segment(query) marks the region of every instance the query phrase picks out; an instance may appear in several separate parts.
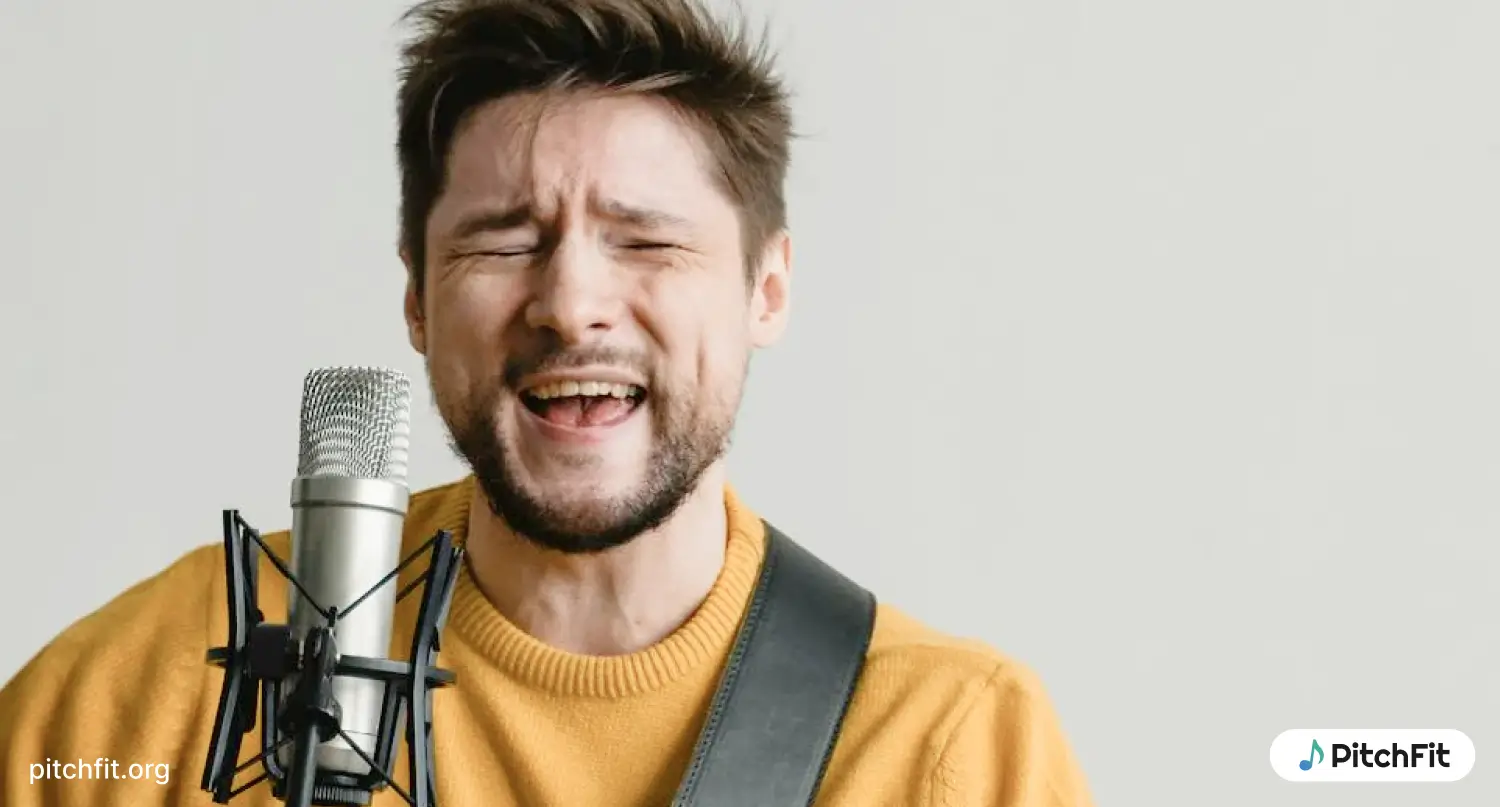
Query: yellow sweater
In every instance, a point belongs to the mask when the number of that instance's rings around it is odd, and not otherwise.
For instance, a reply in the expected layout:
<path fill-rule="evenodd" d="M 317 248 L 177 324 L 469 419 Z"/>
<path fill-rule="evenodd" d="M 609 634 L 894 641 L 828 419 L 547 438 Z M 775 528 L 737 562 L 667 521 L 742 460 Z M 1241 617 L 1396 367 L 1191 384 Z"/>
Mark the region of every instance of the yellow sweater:
<path fill-rule="evenodd" d="M 545 646 L 499 615 L 464 573 L 456 586 L 439 663 L 457 674 L 457 683 L 435 694 L 434 736 L 441 807 L 661 807 L 668 804 L 683 774 L 722 666 L 757 578 L 765 537 L 757 516 L 726 490 L 729 527 L 726 564 L 706 600 L 684 626 L 650 649 L 624 657 L 584 657 Z M 223 672 L 205 662 L 205 650 L 226 643 L 226 599 L 222 544 L 202 546 L 71 626 L 36 655 L 0 692 L 0 802 L 7 807 L 148 807 L 213 804 L 199 786 Z M 1084 807 L 1092 802 L 1043 689 L 1031 672 L 979 643 L 947 637 L 882 604 L 866 666 L 817 802 L 828 807 Z M 471 478 L 413 495 L 406 531 L 407 552 L 445 528 L 462 542 L 473 484 Z M 260 604 L 268 621 L 284 621 L 287 581 L 265 561 L 260 571 Z M 399 609 L 392 654 L 406 658 L 418 597 L 412 596 Z M 230 802 L 248 807 L 277 805 L 264 783 Z M 280 557 L 289 558 L 289 535 L 283 531 L 266 538 Z M 395 807 L 405 802 L 389 789 L 376 795 L 375 807 Z M 242 746 L 242 761 L 259 752 L 259 725 Z M 396 780 L 407 786 L 403 745 Z M 260 772 L 258 766 L 236 780 L 244 783 Z"/>

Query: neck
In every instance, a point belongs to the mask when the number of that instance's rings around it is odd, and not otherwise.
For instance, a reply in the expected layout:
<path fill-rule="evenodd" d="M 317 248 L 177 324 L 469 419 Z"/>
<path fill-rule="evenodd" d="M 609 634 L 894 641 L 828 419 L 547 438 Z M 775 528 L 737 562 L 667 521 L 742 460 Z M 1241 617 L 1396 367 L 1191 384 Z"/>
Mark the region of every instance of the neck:
<path fill-rule="evenodd" d="M 723 566 L 728 525 L 724 497 L 724 471 L 721 463 L 711 467 L 675 514 L 658 528 L 641 534 L 626 544 L 601 553 L 572 556 L 544 548 L 515 533 L 490 510 L 482 492 L 476 491 L 470 505 L 466 554 L 476 586 L 504 617 L 538 640 L 564 651 L 599 656 L 635 653 L 661 641 L 685 623 L 710 592 Z"/>

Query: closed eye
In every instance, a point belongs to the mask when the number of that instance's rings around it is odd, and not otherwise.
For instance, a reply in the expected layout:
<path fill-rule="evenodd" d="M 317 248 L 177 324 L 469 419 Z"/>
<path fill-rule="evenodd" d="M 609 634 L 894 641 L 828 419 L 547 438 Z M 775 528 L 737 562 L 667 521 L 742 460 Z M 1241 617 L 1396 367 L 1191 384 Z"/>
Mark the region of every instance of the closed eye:
<path fill-rule="evenodd" d="M 503 257 L 512 257 L 530 254 L 534 252 L 537 248 L 530 246 L 519 246 L 500 249 L 476 251 L 470 254 L 475 255 Z"/>
<path fill-rule="evenodd" d="M 671 244 L 656 242 L 632 242 L 625 245 L 627 249 L 638 250 L 645 250 L 668 249 L 674 246 Z"/>

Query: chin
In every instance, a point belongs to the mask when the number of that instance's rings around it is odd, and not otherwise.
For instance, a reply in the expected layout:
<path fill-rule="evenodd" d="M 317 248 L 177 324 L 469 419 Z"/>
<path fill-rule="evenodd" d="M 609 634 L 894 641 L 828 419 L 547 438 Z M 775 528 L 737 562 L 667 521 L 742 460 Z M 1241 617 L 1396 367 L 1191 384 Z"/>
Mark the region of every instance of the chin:
<path fill-rule="evenodd" d="M 644 486 L 643 473 L 600 469 L 553 467 L 542 473 L 522 472 L 514 476 L 523 495 L 551 509 L 582 511 L 604 511 L 623 507 L 638 497 Z"/>
<path fill-rule="evenodd" d="M 539 509 L 547 514 L 548 531 L 582 534 L 604 534 L 616 530 L 620 522 L 628 520 L 633 508 L 633 497 L 623 494 L 611 495 L 597 489 L 563 489 L 554 487 L 549 489 L 534 491 L 527 496 Z"/>
<path fill-rule="evenodd" d="M 568 553 L 600 552 L 629 542 L 639 535 L 657 528 L 675 514 L 697 486 L 702 475 L 727 448 L 728 419 L 705 418 L 685 402 L 689 397 L 645 396 L 640 388 L 583 387 L 584 392 L 609 392 L 614 401 L 589 402 L 586 411 L 579 401 L 567 401 L 574 388 L 542 387 L 529 404 L 523 395 L 499 395 L 492 404 L 455 412 L 449 420 L 456 447 L 474 471 L 493 513 L 518 535 L 539 546 Z"/>
<path fill-rule="evenodd" d="M 644 486 L 629 488 L 606 488 L 600 483 L 569 483 L 486 488 L 492 509 L 519 536 L 540 547 L 569 554 L 582 554 L 606 551 L 626 544 L 665 521 L 680 503 L 680 499 L 666 506 Z"/>

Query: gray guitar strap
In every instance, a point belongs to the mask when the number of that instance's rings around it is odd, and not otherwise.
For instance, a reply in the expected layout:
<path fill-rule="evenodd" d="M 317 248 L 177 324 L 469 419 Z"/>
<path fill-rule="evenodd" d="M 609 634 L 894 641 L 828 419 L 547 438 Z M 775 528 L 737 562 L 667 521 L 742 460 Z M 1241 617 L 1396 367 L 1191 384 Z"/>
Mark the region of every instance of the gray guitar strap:
<path fill-rule="evenodd" d="M 863 664 L 873 630 L 876 600 L 872 594 L 830 567 L 767 522 L 765 558 L 754 595 L 730 655 L 692 759 L 672 807 L 806 807 L 814 802 Z"/>

